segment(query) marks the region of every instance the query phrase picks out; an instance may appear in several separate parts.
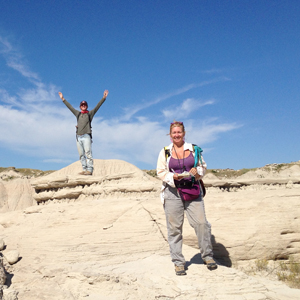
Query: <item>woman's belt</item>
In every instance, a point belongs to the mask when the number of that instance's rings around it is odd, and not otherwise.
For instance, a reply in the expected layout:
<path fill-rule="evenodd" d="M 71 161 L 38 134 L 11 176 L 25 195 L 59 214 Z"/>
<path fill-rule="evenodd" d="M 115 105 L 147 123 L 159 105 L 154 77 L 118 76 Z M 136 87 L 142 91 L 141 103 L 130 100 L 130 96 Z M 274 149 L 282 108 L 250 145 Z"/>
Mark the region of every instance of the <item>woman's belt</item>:
<path fill-rule="evenodd" d="M 179 186 L 179 188 L 186 187 L 192 187 L 194 185 L 192 181 L 184 181 L 184 182 L 176 184 L 177 189 Z"/>

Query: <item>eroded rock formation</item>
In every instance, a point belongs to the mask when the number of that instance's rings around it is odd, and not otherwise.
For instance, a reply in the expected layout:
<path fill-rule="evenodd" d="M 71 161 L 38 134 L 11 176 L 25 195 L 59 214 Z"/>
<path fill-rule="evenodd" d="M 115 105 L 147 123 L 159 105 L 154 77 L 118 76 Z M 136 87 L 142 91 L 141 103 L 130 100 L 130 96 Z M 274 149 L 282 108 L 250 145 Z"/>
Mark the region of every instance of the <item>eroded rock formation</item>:
<path fill-rule="evenodd" d="M 226 268 L 236 263 L 260 259 L 286 259 L 290 256 L 300 259 L 300 185 L 297 181 L 299 177 L 297 165 L 291 170 L 285 169 L 285 175 L 255 172 L 236 179 L 219 179 L 209 174 L 204 180 L 208 187 L 205 203 L 207 217 L 212 226 L 214 252 L 220 267 L 214 272 L 208 271 L 202 261 L 197 248 L 194 230 L 185 221 L 183 252 L 186 258 L 188 268 L 186 277 L 177 277 L 170 259 L 164 211 L 159 198 L 160 181 L 150 177 L 134 166 L 125 162 L 114 160 L 104 161 L 95 159 L 95 171 L 93 176 L 78 176 L 81 167 L 79 162 L 39 179 L 32 179 L 28 190 L 33 204 L 19 210 L 21 202 L 10 211 L 0 214 L 0 238 L 4 239 L 7 246 L 2 252 L 4 257 L 12 250 L 18 250 L 19 258 L 15 264 L 8 264 L 7 269 L 11 280 L 9 289 L 4 290 L 7 296 L 12 295 L 23 300 L 42 299 L 134 299 L 250 299 L 295 300 L 300 298 L 300 291 L 292 289 L 277 281 L 271 281 L 267 278 L 249 276 L 233 267 Z M 20 183 L 15 178 L 12 182 L 9 190 L 3 182 L 5 205 L 11 209 L 10 190 L 19 188 Z M 251 180 L 257 184 L 248 185 Z M 15 192 L 14 197 L 23 193 Z M 230 185 L 233 181 L 240 185 Z M 278 184 L 281 179 L 286 181 Z"/>
<path fill-rule="evenodd" d="M 136 167 L 126 162 L 115 160 L 94 160 L 95 170 L 93 176 L 78 175 L 81 169 L 80 162 L 76 162 L 66 168 L 39 179 L 32 180 L 31 184 L 35 191 L 33 197 L 37 202 L 41 202 L 50 200 L 67 199 L 81 199 L 92 196 L 111 197 L 124 197 L 131 196 L 146 197 L 147 193 L 156 192 L 159 188 L 156 180 L 145 173 Z"/>

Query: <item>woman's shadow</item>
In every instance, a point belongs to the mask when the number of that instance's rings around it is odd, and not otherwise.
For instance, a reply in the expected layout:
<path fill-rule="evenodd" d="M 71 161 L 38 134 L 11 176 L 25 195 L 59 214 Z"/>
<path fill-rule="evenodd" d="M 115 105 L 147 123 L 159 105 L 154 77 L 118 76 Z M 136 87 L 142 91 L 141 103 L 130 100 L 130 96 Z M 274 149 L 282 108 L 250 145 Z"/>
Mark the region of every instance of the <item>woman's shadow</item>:
<path fill-rule="evenodd" d="M 220 243 L 217 243 L 214 235 L 212 235 L 211 238 L 213 248 L 214 258 L 215 258 L 218 265 L 227 266 L 225 267 L 230 267 L 232 266 L 232 262 L 230 258 L 229 253 L 224 245 Z M 192 264 L 204 264 L 200 253 L 199 252 L 190 259 L 191 260 L 186 262 L 186 267 L 190 266 Z"/>

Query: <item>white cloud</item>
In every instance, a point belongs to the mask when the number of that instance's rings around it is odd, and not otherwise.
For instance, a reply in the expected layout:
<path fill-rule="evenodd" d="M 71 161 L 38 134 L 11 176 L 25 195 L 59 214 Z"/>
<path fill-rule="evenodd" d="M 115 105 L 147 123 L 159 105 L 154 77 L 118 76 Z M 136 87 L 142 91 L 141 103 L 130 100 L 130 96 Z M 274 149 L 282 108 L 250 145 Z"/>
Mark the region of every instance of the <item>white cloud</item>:
<path fill-rule="evenodd" d="M 171 120 L 179 120 L 183 118 L 187 118 L 191 113 L 206 105 L 210 105 L 214 103 L 216 101 L 212 100 L 202 101 L 196 100 L 192 98 L 187 98 L 189 99 L 184 100 L 182 104 L 172 109 L 167 109 L 162 111 L 164 116 L 168 119 Z"/>
<path fill-rule="evenodd" d="M 159 96 L 153 100 L 146 103 L 141 104 L 138 106 L 133 108 L 131 107 L 125 108 L 125 114 L 123 118 L 123 120 L 130 120 L 134 114 L 135 115 L 138 112 L 151 106 L 168 99 L 175 96 L 182 94 L 192 89 L 203 86 L 215 83 L 221 81 L 225 81 L 229 80 L 229 79 L 225 77 L 222 77 L 211 80 L 205 81 L 197 84 L 191 84 L 184 87 L 176 90 L 172 92 L 164 94 Z"/>
<path fill-rule="evenodd" d="M 225 123 L 221 122 L 217 119 L 208 119 L 201 122 L 198 122 L 194 120 L 188 121 L 185 126 L 187 134 L 186 135 L 187 138 L 197 144 L 202 145 L 210 143 L 214 141 L 222 134 L 239 128 L 243 126 L 242 124 L 232 123 Z"/>
<path fill-rule="evenodd" d="M 69 159 L 60 159 L 56 158 L 58 159 L 46 159 L 42 160 L 42 162 L 51 163 L 73 163 L 73 161 Z"/>
<path fill-rule="evenodd" d="M 40 81 L 39 76 L 35 73 L 29 70 L 29 69 L 26 65 L 23 60 L 23 57 L 19 51 L 12 46 L 10 42 L 6 39 L 0 36 L 0 53 L 2 54 L 6 61 L 7 65 L 17 71 L 23 76 L 29 79 L 29 80 Z"/>
<path fill-rule="evenodd" d="M 22 56 L 12 47 L 10 43 L 0 37 L 0 53 L 5 56 L 8 63 L 7 66 L 18 72 L 31 84 L 31 88 L 21 88 L 13 96 L 4 88 L 0 89 L 0 147 L 14 151 L 28 157 L 35 157 L 40 161 L 52 163 L 69 163 L 78 159 L 75 136 L 75 130 L 76 120 L 73 114 L 66 108 L 53 110 L 53 103 L 60 101 L 57 94 L 59 88 L 52 84 L 42 83 L 37 74 L 33 72 L 23 63 Z M 93 153 L 95 158 L 108 159 L 121 159 L 137 165 L 141 162 L 155 167 L 158 154 L 161 148 L 170 143 L 168 134 L 169 126 L 158 115 L 156 120 L 149 120 L 146 115 L 132 118 L 133 115 L 147 107 L 184 93 L 194 88 L 227 79 L 221 78 L 210 81 L 204 81 L 198 84 L 192 84 L 166 94 L 160 95 L 154 100 L 140 106 L 131 112 L 128 107 L 125 119 L 121 116 L 113 120 L 107 120 L 96 116 L 93 121 Z M 232 123 L 222 123 L 217 120 L 211 120 L 200 123 L 188 117 L 192 112 L 205 105 L 212 105 L 215 100 L 199 101 L 191 98 L 184 100 L 180 107 L 172 112 L 168 109 L 163 110 L 163 114 L 169 119 L 173 116 L 184 120 L 186 127 L 188 140 L 201 145 L 214 141 L 220 134 L 236 129 L 239 125 Z"/>

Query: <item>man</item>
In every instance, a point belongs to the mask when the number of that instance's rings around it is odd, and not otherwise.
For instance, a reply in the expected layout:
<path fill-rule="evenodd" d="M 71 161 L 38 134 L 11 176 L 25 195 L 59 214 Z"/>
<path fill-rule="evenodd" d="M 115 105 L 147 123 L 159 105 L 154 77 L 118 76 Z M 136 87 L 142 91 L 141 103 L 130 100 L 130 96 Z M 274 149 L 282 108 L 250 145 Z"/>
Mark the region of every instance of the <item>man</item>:
<path fill-rule="evenodd" d="M 87 110 L 88 106 L 87 101 L 81 101 L 80 106 L 81 111 L 76 110 L 63 96 L 61 92 L 58 93 L 60 97 L 64 103 L 77 118 L 77 129 L 76 133 L 77 147 L 79 154 L 80 160 L 82 165 L 83 171 L 78 174 L 83 175 L 93 175 L 93 167 L 92 146 L 91 148 L 92 138 L 91 123 L 94 116 L 98 110 L 104 102 L 109 92 L 105 90 L 102 98 L 95 108 L 90 111 Z"/>

